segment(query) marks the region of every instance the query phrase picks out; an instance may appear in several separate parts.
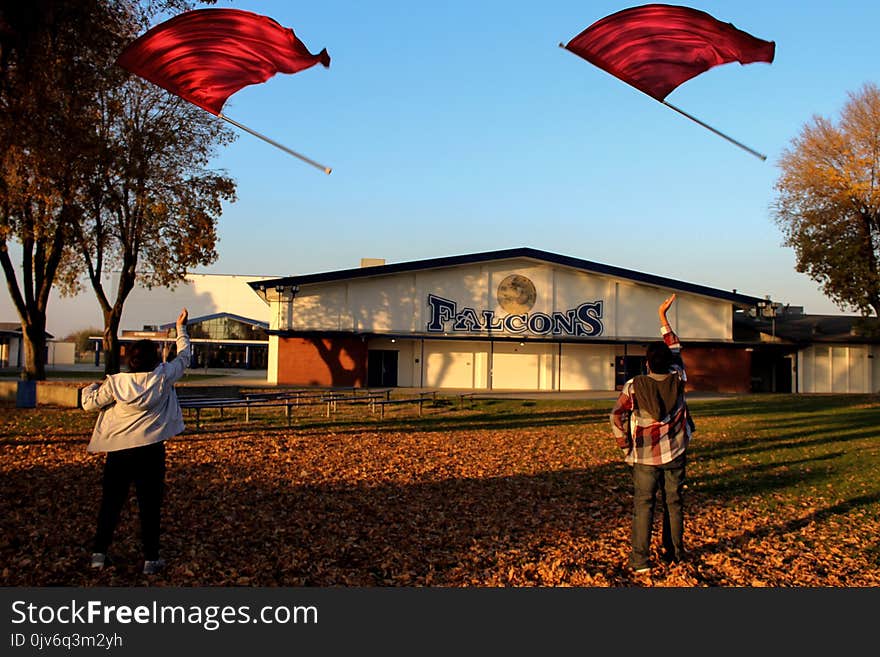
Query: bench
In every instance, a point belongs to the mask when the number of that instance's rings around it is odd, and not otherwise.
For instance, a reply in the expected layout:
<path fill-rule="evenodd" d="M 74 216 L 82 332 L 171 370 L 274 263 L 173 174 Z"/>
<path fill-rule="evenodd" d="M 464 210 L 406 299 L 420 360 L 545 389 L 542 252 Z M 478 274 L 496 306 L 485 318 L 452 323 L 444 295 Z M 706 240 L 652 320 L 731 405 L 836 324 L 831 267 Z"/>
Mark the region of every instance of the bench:
<path fill-rule="evenodd" d="M 410 404 L 418 404 L 418 414 L 420 418 L 423 413 L 423 405 L 428 400 L 426 395 L 420 393 L 420 396 L 416 398 L 384 399 L 378 400 L 374 402 L 374 407 L 377 406 L 380 408 L 380 417 L 384 419 L 385 415 L 385 407 L 389 405 Z"/>
<path fill-rule="evenodd" d="M 180 400 L 181 409 L 191 409 L 195 411 L 196 419 L 196 429 L 201 427 L 201 409 L 219 409 L 220 417 L 223 418 L 224 409 L 245 407 L 245 422 L 250 422 L 250 408 L 284 407 L 288 425 L 291 423 L 291 408 L 294 404 L 289 400 L 258 399 L 240 398 L 229 398 L 225 399 L 190 399 Z"/>
<path fill-rule="evenodd" d="M 473 404 L 473 401 L 477 392 L 471 392 L 469 393 L 463 393 L 459 395 L 459 409 L 461 410 L 463 408 L 464 400 L 467 398 L 469 401 L 472 408 Z"/>
<path fill-rule="evenodd" d="M 200 417 L 200 410 L 203 408 L 219 408 L 221 417 L 223 417 L 223 411 L 224 407 L 239 404 L 243 399 L 236 397 L 229 397 L 225 398 L 217 397 L 186 397 L 178 399 L 181 409 L 196 409 L 197 425 Z"/>
<path fill-rule="evenodd" d="M 362 395 L 338 394 L 339 393 L 327 395 L 321 398 L 321 402 L 326 404 L 326 416 L 330 417 L 331 413 L 336 411 L 340 402 L 350 405 L 369 405 L 371 414 L 374 412 L 376 404 L 390 399 L 390 391 L 385 392 L 375 392 Z"/>
<path fill-rule="evenodd" d="M 371 414 L 375 412 L 374 403 L 390 399 L 391 389 L 372 390 L 368 389 L 331 389 L 318 391 L 291 391 L 267 393 L 245 393 L 239 397 L 190 396 L 179 398 L 181 409 L 191 409 L 195 411 L 197 429 L 201 428 L 201 409 L 218 409 L 222 419 L 225 409 L 245 407 L 245 422 L 250 422 L 250 408 L 284 407 L 288 426 L 291 424 L 291 407 L 326 405 L 326 416 L 330 417 L 337 409 L 340 402 L 352 405 L 362 404 L 369 405 Z"/>

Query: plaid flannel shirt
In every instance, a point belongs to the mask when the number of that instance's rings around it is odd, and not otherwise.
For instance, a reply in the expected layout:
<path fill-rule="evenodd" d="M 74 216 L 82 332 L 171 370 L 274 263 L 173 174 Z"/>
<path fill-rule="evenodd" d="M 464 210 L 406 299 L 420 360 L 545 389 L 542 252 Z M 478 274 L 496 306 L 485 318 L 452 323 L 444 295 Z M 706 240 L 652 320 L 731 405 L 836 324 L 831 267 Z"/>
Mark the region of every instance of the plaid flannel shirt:
<path fill-rule="evenodd" d="M 694 428 L 683 393 L 676 405 L 666 417 L 659 420 L 640 415 L 633 389 L 633 379 L 629 379 L 625 384 L 611 413 L 610 418 L 613 434 L 618 445 L 625 452 L 625 461 L 629 464 L 661 465 L 670 462 L 686 451 Z M 661 327 L 662 338 L 676 357 L 680 354 L 681 345 L 675 333 L 669 327 Z M 683 383 L 687 380 L 683 365 L 675 364 L 671 370 L 672 374 L 679 377 Z"/>

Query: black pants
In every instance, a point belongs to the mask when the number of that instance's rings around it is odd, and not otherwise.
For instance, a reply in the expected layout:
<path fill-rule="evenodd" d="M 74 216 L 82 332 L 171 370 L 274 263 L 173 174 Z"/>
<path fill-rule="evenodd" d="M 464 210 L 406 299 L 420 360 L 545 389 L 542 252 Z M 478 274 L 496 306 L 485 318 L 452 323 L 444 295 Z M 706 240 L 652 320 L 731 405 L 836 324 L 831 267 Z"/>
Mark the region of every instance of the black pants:
<path fill-rule="evenodd" d="M 107 453 L 102 480 L 102 499 L 94 542 L 93 552 L 107 553 L 123 506 L 127 501 L 131 484 L 134 483 L 138 502 L 144 560 L 155 560 L 159 558 L 159 544 L 161 505 L 164 491 L 165 463 L 165 446 L 164 441 L 144 446 Z"/>

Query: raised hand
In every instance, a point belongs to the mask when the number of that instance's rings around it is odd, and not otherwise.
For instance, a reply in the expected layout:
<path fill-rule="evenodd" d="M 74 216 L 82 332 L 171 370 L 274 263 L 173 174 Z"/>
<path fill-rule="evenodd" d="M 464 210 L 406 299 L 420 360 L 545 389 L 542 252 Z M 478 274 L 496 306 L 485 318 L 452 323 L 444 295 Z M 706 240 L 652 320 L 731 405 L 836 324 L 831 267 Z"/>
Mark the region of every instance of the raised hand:
<path fill-rule="evenodd" d="M 664 325 L 668 325 L 668 321 L 666 315 L 668 310 L 676 299 L 676 295 L 674 292 L 672 295 L 663 301 L 660 305 L 658 309 L 658 314 L 662 324 Z"/>

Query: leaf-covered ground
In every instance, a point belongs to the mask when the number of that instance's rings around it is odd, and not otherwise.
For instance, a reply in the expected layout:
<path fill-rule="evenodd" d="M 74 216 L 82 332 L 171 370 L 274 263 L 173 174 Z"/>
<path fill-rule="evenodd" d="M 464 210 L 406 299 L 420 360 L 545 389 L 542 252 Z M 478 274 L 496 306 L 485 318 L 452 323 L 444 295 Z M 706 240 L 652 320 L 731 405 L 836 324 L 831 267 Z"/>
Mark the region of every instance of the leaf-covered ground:
<path fill-rule="evenodd" d="M 456 404 L 428 408 L 422 419 L 402 407 L 391 419 L 300 417 L 290 429 L 280 418 L 245 423 L 227 416 L 169 441 L 167 491 L 163 520 L 163 554 L 170 562 L 166 573 L 149 579 L 142 576 L 136 507 L 133 496 L 122 517 L 111 552 L 115 565 L 99 573 L 87 567 L 99 499 L 102 457 L 84 451 L 95 415 L 70 409 L 0 407 L 0 586 L 487 586 L 860 587 L 880 585 L 880 401 L 876 397 L 766 396 L 691 403 L 699 430 L 691 450 L 686 497 L 687 562 L 671 567 L 657 566 L 649 576 L 631 574 L 626 568 L 631 497 L 630 475 L 609 435 L 607 402 L 485 401 L 460 410 Z"/>

